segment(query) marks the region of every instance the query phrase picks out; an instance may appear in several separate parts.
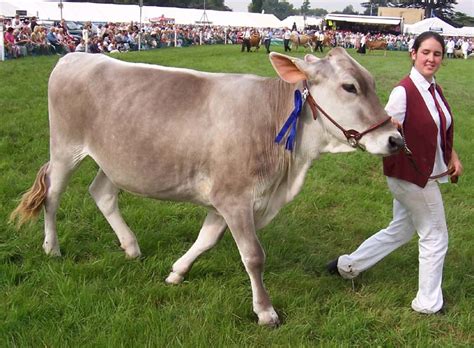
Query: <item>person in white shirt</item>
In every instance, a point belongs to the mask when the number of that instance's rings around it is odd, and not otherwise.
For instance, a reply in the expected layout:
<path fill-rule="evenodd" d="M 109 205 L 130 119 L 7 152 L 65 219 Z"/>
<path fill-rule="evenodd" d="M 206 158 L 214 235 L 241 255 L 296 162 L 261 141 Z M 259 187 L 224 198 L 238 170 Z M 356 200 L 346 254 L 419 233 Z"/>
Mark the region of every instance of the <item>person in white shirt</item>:
<path fill-rule="evenodd" d="M 446 53 L 448 58 L 454 58 L 454 55 L 455 43 L 453 39 L 454 38 L 449 38 L 449 39 L 446 45 Z"/>
<path fill-rule="evenodd" d="M 245 32 L 244 32 L 242 44 L 241 51 L 243 53 L 246 48 L 247 52 L 250 52 L 251 46 L 250 40 L 251 36 L 251 32 L 250 28 L 246 28 Z"/>
<path fill-rule="evenodd" d="M 448 234 L 442 197 L 438 184 L 448 182 L 449 174 L 454 183 L 462 173 L 463 168 L 458 156 L 452 147 L 453 141 L 452 114 L 440 88 L 436 86 L 434 75 L 440 68 L 445 51 L 443 38 L 435 32 L 424 32 L 416 38 L 411 55 L 413 65 L 409 77 L 404 78 L 392 92 L 385 109 L 392 118 L 394 123 L 403 129 L 408 148 L 412 151 L 411 162 L 407 154 L 402 153 L 384 158 L 384 172 L 387 177 L 388 186 L 393 196 L 393 218 L 389 225 L 366 240 L 353 253 L 342 255 L 328 264 L 327 268 L 330 273 L 337 274 L 347 279 L 352 279 L 371 267 L 395 250 L 410 241 L 416 231 L 419 237 L 419 262 L 418 291 L 410 306 L 414 311 L 426 314 L 434 314 L 443 309 L 442 278 L 444 260 L 448 246 Z"/>
<path fill-rule="evenodd" d="M 285 52 L 290 51 L 291 51 L 289 44 L 291 37 L 291 31 L 287 28 L 285 28 L 284 35 L 283 34 L 284 48 Z"/>
<path fill-rule="evenodd" d="M 413 36 L 411 36 L 408 42 L 408 52 L 411 52 L 412 51 L 415 40 Z"/>
<path fill-rule="evenodd" d="M 468 57 L 469 46 L 470 46 L 469 42 L 466 37 L 464 39 L 461 45 L 461 50 L 463 54 L 464 59 L 467 59 Z"/>

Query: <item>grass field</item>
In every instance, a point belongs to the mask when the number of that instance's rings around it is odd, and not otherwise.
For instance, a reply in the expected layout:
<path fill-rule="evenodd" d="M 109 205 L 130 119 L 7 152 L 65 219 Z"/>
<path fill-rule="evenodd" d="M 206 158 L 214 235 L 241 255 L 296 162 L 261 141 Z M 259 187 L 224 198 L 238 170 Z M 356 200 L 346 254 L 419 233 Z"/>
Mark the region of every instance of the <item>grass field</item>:
<path fill-rule="evenodd" d="M 335 256 L 350 251 L 366 238 L 389 223 L 391 216 L 391 197 L 382 174 L 380 159 L 361 152 L 341 155 L 328 155 L 313 164 L 301 194 L 278 215 L 259 235 L 267 256 L 265 283 L 283 323 L 277 330 L 259 327 L 252 312 L 250 283 L 229 232 L 217 246 L 198 260 L 184 283 L 178 286 L 167 286 L 164 281 L 174 261 L 188 249 L 194 240 L 205 216 L 205 209 L 188 204 L 159 202 L 122 194 L 119 202 L 125 219 L 137 236 L 143 255 L 140 260 L 128 261 L 118 246 L 113 232 L 86 191 L 98 168 L 91 160 L 86 160 L 75 174 L 63 198 L 58 215 L 58 230 L 63 257 L 59 258 L 46 257 L 41 247 L 43 236 L 43 219 L 18 231 L 7 224 L 7 217 L 14 208 L 21 193 L 30 187 L 39 168 L 48 158 L 47 80 L 58 57 L 35 57 L 0 63 L 0 215 L 0 347 L 153 346 L 219 346 L 364 346 L 474 347 L 473 329 L 474 289 L 474 164 L 474 60 L 448 60 L 437 76 L 454 111 L 456 123 L 455 147 L 464 164 L 465 172 L 458 185 L 442 185 L 450 236 L 450 246 L 445 265 L 443 290 L 447 307 L 446 315 L 424 316 L 411 311 L 410 304 L 417 291 L 417 243 L 416 238 L 355 280 L 355 284 L 327 274 L 324 265 Z M 276 76 L 265 53 L 241 53 L 238 46 L 215 46 L 121 54 L 119 59 L 220 72 L 238 72 Z M 377 53 L 354 57 L 375 76 L 379 97 L 385 103 L 392 88 L 410 69 L 407 53 L 391 52 L 385 57 Z"/>

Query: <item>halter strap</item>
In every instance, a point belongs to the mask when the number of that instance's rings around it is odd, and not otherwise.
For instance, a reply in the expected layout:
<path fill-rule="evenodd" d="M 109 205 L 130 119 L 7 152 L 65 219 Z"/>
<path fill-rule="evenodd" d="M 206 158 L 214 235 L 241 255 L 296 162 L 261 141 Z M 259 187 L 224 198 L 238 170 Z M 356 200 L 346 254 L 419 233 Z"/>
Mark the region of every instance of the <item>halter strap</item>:
<path fill-rule="evenodd" d="M 307 96 L 307 100 L 312 111 L 313 117 L 315 121 L 319 111 L 344 134 L 350 146 L 354 147 L 364 148 L 359 144 L 359 140 L 365 135 L 383 126 L 391 120 L 391 117 L 388 117 L 380 122 L 371 126 L 363 132 L 359 132 L 353 129 L 347 130 L 344 128 L 331 117 L 330 117 L 328 113 L 318 105 L 310 93 L 308 86 L 307 81 L 304 81 L 304 88 Z"/>

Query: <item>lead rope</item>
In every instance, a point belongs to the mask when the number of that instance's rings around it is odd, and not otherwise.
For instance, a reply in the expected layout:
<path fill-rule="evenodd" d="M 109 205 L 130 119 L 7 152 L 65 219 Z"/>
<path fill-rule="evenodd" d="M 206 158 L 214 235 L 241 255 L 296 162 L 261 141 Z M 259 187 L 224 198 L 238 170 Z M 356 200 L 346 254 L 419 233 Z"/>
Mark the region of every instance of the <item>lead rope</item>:
<path fill-rule="evenodd" d="M 412 151 L 408 148 L 406 141 L 405 135 L 404 134 L 403 127 L 399 127 L 399 131 L 401 134 L 403 141 L 403 148 L 402 150 L 405 154 L 412 164 L 414 168 L 420 175 L 424 176 L 417 164 L 413 156 L 413 155 Z M 433 176 L 429 176 L 429 179 L 433 180 L 436 179 L 443 177 L 450 174 L 452 171 L 448 169 L 448 170 L 440 174 L 435 175 Z M 451 182 L 453 183 L 457 183 L 459 177 L 455 176 L 451 176 Z"/>

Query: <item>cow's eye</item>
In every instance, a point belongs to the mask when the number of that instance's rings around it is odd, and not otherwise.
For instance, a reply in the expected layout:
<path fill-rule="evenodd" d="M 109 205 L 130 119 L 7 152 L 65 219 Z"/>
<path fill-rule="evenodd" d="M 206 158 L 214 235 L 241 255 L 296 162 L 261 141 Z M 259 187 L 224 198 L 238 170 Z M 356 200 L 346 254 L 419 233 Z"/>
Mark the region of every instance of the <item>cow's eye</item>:
<path fill-rule="evenodd" d="M 354 84 L 343 84 L 342 86 L 344 90 L 350 93 L 357 94 L 357 90 Z"/>

